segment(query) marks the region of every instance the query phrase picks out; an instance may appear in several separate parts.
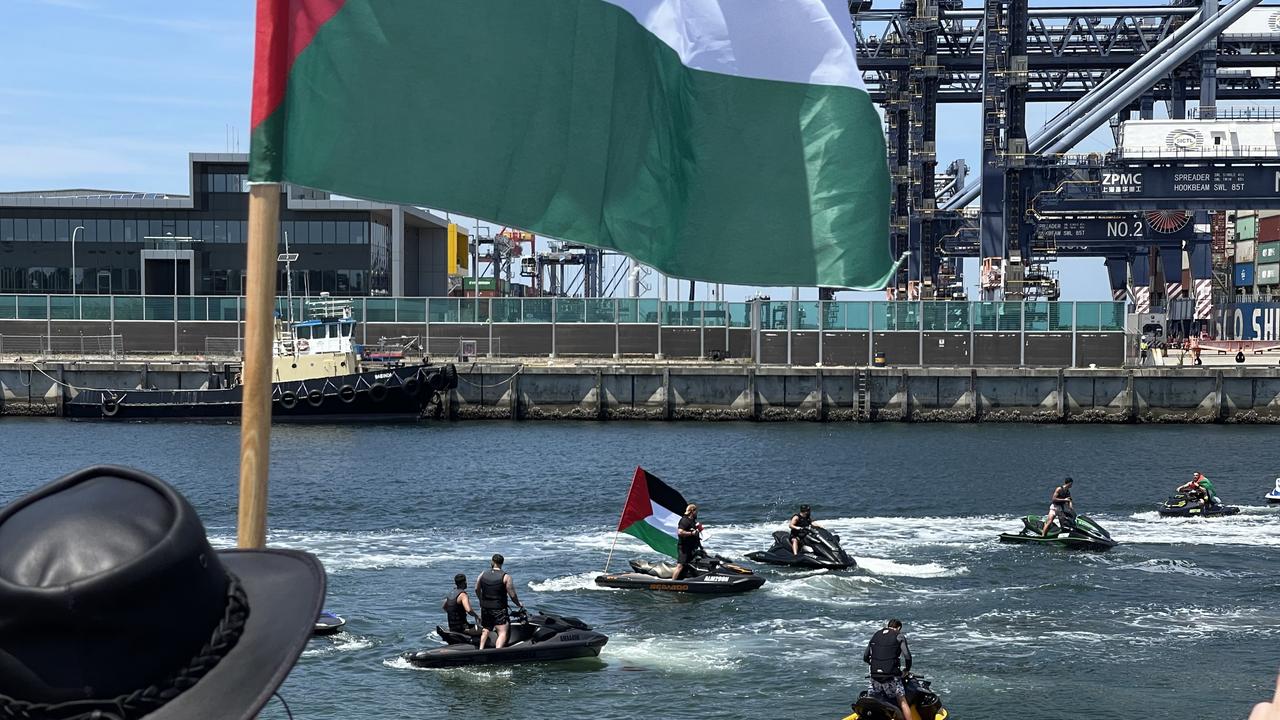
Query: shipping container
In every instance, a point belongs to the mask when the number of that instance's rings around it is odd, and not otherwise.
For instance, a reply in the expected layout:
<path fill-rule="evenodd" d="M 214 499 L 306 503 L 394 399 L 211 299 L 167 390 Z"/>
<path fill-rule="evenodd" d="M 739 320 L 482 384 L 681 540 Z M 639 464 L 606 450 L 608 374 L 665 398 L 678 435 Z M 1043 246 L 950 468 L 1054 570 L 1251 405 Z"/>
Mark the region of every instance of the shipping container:
<path fill-rule="evenodd" d="M 1257 236 L 1258 220 L 1256 216 L 1246 216 L 1237 219 L 1235 227 L 1236 241 L 1245 240 L 1254 240 Z"/>
<path fill-rule="evenodd" d="M 1280 242 L 1272 242 L 1262 243 L 1260 241 L 1256 248 L 1256 263 L 1260 265 L 1264 264 L 1280 262 Z"/>
<path fill-rule="evenodd" d="M 1236 263 L 1251 263 L 1255 261 L 1255 242 L 1252 240 L 1238 240 L 1235 244 L 1235 252 L 1234 259 Z"/>
<path fill-rule="evenodd" d="M 1280 216 L 1262 217 L 1258 222 L 1257 239 L 1260 242 L 1271 242 L 1280 241 Z"/>
<path fill-rule="evenodd" d="M 1264 265 L 1258 265 L 1256 269 L 1256 282 L 1258 286 L 1271 286 L 1280 284 L 1280 264 L 1275 263 Z"/>
<path fill-rule="evenodd" d="M 1255 279 L 1254 266 L 1252 263 L 1236 263 L 1234 266 L 1233 279 L 1233 285 L 1239 288 L 1252 287 Z"/>

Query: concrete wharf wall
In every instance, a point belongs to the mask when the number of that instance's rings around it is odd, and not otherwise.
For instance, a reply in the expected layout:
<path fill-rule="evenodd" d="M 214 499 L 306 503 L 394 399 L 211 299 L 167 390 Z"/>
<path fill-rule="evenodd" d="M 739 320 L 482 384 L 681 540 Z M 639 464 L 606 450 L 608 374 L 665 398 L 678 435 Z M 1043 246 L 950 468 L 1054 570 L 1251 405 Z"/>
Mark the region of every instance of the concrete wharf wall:
<path fill-rule="evenodd" d="M 733 363 L 623 363 L 599 361 L 562 364 L 475 363 L 458 367 L 460 386 L 441 400 L 440 415 L 454 419 L 557 419 L 762 420 L 955 422 L 1280 423 L 1280 367 L 1107 369 L 783 367 Z M 82 362 L 10 362 L 0 364 L 0 414 L 59 414 L 62 403 L 80 388 L 201 388 L 222 368 L 214 363 Z"/>

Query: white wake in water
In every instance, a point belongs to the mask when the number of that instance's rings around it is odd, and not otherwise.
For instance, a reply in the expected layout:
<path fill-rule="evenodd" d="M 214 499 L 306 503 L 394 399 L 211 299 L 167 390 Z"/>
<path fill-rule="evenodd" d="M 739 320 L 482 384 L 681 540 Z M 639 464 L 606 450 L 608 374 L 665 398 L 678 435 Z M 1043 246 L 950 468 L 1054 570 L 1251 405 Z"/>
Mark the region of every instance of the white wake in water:
<path fill-rule="evenodd" d="M 302 657 L 321 657 L 340 653 L 358 651 L 373 647 L 374 643 L 371 639 L 344 632 L 329 638 L 320 638 L 302 653 Z"/>
<path fill-rule="evenodd" d="M 530 581 L 527 586 L 532 590 L 538 592 L 567 592 L 585 590 L 596 590 L 607 591 L 612 589 L 598 585 L 594 582 L 595 578 L 601 574 L 598 570 L 570 575 L 562 576 L 536 581 Z"/>

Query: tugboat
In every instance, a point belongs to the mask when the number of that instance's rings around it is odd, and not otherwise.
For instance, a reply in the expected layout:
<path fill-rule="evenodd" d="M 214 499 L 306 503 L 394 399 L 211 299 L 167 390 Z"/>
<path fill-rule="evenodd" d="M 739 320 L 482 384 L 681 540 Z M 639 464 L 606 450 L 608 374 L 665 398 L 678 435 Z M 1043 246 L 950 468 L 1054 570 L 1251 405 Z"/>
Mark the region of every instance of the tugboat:
<path fill-rule="evenodd" d="M 440 365 L 367 362 L 360 347 L 353 340 L 356 325 L 350 300 L 322 296 L 306 303 L 309 318 L 298 322 L 276 318 L 273 345 L 272 384 L 272 417 L 278 420 L 418 419 L 440 403 L 440 393 L 457 387 L 456 369 L 452 364 Z M 137 389 L 101 390 L 80 389 L 64 406 L 64 416 L 76 419 L 178 419 L 239 418 L 241 410 L 242 390 L 240 374 L 230 367 L 222 376 L 214 375 L 212 385 L 223 385 L 201 389 L 163 390 Z"/>

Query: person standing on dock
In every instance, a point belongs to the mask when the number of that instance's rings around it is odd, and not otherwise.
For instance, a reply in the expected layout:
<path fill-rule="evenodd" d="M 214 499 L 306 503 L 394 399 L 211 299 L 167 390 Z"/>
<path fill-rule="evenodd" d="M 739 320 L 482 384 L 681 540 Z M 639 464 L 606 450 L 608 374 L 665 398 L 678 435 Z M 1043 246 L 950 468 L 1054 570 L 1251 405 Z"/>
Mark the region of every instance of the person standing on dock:
<path fill-rule="evenodd" d="M 686 566 L 692 564 L 701 549 L 700 535 L 703 529 L 702 524 L 697 521 L 698 513 L 698 505 L 690 503 L 686 508 L 685 512 L 678 523 L 677 534 L 678 547 L 677 562 L 672 575 L 672 580 L 679 580 L 682 576 Z"/>
<path fill-rule="evenodd" d="M 504 558 L 501 554 L 494 554 L 491 559 L 491 568 L 478 578 L 475 588 L 481 607 L 481 634 L 478 648 L 483 650 L 490 632 L 497 632 L 495 648 L 500 649 L 505 647 L 510 627 L 508 596 L 520 608 L 524 608 L 516 593 L 512 577 L 502 569 Z"/>

